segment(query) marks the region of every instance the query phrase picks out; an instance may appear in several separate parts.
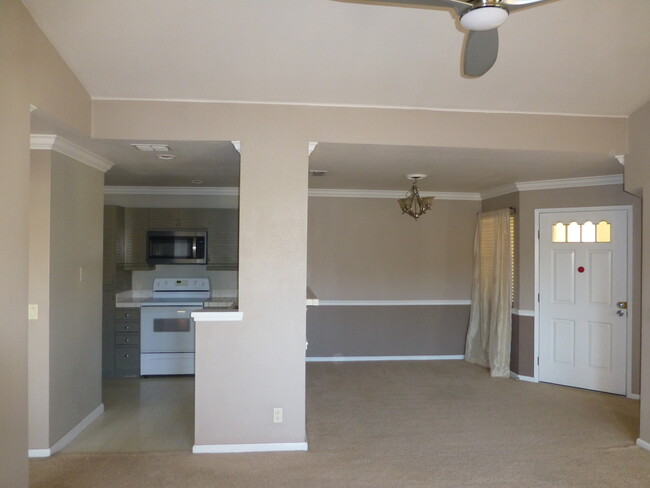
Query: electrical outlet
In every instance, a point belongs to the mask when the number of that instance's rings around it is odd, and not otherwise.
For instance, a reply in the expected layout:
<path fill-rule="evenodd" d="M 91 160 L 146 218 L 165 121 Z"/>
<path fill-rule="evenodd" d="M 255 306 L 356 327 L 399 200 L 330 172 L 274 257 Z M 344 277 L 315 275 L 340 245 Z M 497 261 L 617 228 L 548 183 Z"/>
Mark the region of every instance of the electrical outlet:
<path fill-rule="evenodd" d="M 276 423 L 282 423 L 283 421 L 283 409 L 281 408 L 274 408 L 273 411 L 273 422 Z"/>
<path fill-rule="evenodd" d="M 38 304 L 29 304 L 28 307 L 28 320 L 37 320 L 38 318 Z"/>

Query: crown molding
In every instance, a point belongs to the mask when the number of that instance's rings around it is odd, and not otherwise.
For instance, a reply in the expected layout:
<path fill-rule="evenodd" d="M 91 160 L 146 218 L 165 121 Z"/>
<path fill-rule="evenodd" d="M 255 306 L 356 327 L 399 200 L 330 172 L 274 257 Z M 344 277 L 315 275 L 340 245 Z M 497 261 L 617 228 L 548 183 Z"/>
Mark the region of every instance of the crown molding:
<path fill-rule="evenodd" d="M 519 191 L 527 191 L 551 189 L 568 188 L 579 187 L 612 185 L 623 184 L 624 180 L 623 174 L 618 174 L 614 175 L 596 176 L 591 177 L 573 178 L 550 180 L 523 182 L 515 183 Z"/>
<path fill-rule="evenodd" d="M 493 188 L 483 192 L 481 192 L 481 200 L 483 200 L 517 192 L 519 190 L 516 182 L 511 184 L 505 185 Z"/>
<path fill-rule="evenodd" d="M 112 162 L 85 149 L 57 135 L 45 134 L 30 134 L 30 149 L 35 150 L 49 150 L 57 152 L 105 173 L 113 166 Z"/>
<path fill-rule="evenodd" d="M 366 190 L 344 189 L 309 189 L 309 197 L 347 198 L 374 198 L 397 199 L 404 197 L 406 191 L 400 190 Z M 420 195 L 424 197 L 433 197 L 439 200 L 463 200 L 480 201 L 482 196 L 478 193 L 446 192 L 425 192 L 421 191 Z"/>
<path fill-rule="evenodd" d="M 515 192 L 525 191 L 592 186 L 623 184 L 623 175 L 604 176 L 525 182 L 519 182 L 495 188 L 481 193 L 461 192 L 421 192 L 422 197 L 433 197 L 438 200 L 479 201 Z M 239 196 L 239 189 L 235 187 L 160 187 L 138 186 L 105 186 L 104 193 L 115 195 L 202 195 L 225 196 Z M 405 192 L 401 190 L 367 190 L 345 189 L 309 189 L 308 196 L 313 197 L 336 198 L 369 198 L 398 199 L 403 197 Z M 47 149 L 43 147 L 39 149 Z"/>
<path fill-rule="evenodd" d="M 624 180 L 623 174 L 610 175 L 587 177 L 546 180 L 523 182 L 518 182 L 494 188 L 481 193 L 481 199 L 483 200 L 500 196 L 516 192 L 580 187 L 614 185 L 623 184 Z"/>
<path fill-rule="evenodd" d="M 223 196 L 238 196 L 239 192 L 238 188 L 232 187 L 159 187 L 137 186 L 104 186 L 104 194 L 109 195 L 200 195 Z"/>

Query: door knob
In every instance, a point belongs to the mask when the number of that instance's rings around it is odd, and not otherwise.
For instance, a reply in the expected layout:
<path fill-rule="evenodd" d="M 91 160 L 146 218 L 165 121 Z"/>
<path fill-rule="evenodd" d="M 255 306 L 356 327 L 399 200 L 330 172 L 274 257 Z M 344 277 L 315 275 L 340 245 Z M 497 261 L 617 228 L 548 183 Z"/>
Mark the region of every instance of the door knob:
<path fill-rule="evenodd" d="M 626 301 L 620 301 L 616 303 L 617 308 L 621 309 L 622 310 L 626 310 L 628 307 L 628 305 Z"/>
<path fill-rule="evenodd" d="M 625 312 L 622 310 L 617 310 L 617 315 L 620 316 L 624 316 Z"/>

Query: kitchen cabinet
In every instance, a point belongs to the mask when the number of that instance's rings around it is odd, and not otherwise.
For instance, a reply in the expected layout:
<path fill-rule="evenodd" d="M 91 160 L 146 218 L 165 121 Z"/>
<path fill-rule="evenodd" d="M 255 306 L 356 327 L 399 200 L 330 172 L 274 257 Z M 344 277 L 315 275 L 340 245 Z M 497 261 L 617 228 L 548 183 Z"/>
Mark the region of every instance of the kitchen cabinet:
<path fill-rule="evenodd" d="M 140 270 L 153 269 L 146 263 L 146 241 L 147 231 L 149 227 L 149 209 L 145 208 L 133 208 L 129 207 L 125 208 L 124 217 L 124 269 L 131 270 Z"/>
<path fill-rule="evenodd" d="M 208 232 L 208 264 L 207 268 L 211 270 L 238 270 L 238 248 L 239 240 L 238 235 L 239 213 L 238 209 L 207 209 L 206 214 L 206 225 Z"/>
<path fill-rule="evenodd" d="M 118 308 L 115 313 L 114 330 L 115 358 L 115 376 L 140 376 L 140 308 Z"/>
<path fill-rule="evenodd" d="M 103 252 L 103 279 L 104 289 L 115 289 L 117 285 L 117 269 L 124 264 L 124 249 L 125 211 L 124 207 L 114 206 L 104 206 L 104 229 Z"/>
<path fill-rule="evenodd" d="M 115 374 L 115 332 L 114 328 L 115 320 L 115 290 L 111 289 L 103 291 L 102 326 L 102 377 L 113 377 Z"/>
<path fill-rule="evenodd" d="M 149 208 L 149 229 L 201 229 L 206 227 L 205 214 L 204 209 L 186 208 Z"/>

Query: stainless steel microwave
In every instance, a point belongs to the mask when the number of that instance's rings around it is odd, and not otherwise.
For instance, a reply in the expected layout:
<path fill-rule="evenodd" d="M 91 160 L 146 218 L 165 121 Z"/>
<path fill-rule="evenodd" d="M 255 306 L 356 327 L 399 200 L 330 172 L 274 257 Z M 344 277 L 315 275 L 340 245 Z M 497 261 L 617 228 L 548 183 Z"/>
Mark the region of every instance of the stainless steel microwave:
<path fill-rule="evenodd" d="M 147 232 L 147 262 L 152 265 L 161 264 L 207 264 L 207 231 L 203 230 L 152 230 Z"/>

